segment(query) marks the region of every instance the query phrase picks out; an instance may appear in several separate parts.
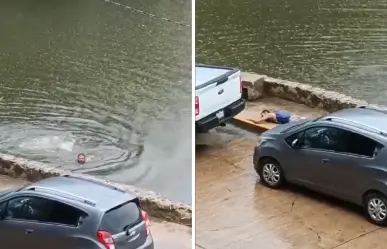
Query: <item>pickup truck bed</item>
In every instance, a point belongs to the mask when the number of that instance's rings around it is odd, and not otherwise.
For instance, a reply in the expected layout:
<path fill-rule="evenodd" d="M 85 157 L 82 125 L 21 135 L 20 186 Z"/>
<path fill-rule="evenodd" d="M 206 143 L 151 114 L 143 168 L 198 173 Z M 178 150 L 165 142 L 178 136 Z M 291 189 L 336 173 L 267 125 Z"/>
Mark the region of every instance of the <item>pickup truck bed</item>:
<path fill-rule="evenodd" d="M 245 102 L 242 98 L 242 88 L 239 70 L 233 68 L 204 65 L 196 65 L 195 98 L 195 124 L 197 132 L 205 132 L 220 125 L 224 125 L 226 122 L 239 113 L 245 108 Z"/>

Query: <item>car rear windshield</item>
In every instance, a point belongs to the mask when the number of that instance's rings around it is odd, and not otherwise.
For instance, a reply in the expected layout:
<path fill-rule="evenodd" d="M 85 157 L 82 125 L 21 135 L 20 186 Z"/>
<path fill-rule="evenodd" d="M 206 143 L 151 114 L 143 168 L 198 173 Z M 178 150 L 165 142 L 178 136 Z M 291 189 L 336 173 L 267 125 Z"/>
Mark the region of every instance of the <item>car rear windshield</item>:
<path fill-rule="evenodd" d="M 137 202 L 132 201 L 116 207 L 106 212 L 103 217 L 101 222 L 100 229 L 108 232 L 112 234 L 116 234 L 125 231 L 129 228 L 137 224 L 141 221 L 141 212 Z"/>

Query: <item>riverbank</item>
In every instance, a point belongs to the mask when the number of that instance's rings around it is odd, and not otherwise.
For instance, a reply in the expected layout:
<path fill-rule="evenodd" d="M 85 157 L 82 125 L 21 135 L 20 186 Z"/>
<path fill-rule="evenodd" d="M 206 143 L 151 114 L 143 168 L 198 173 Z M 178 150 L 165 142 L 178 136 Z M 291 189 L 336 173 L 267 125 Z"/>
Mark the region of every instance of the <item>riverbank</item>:
<path fill-rule="evenodd" d="M 347 95 L 332 91 L 327 90 L 309 85 L 280 79 L 272 78 L 267 76 L 254 73 L 242 72 L 242 82 L 247 91 L 247 100 L 252 101 L 267 97 L 275 97 L 281 99 L 290 101 L 298 104 L 302 104 L 307 107 L 320 109 L 331 112 L 346 108 L 362 105 L 370 105 L 366 101 L 354 98 Z"/>
<path fill-rule="evenodd" d="M 179 224 L 191 227 L 192 223 L 192 207 L 189 205 L 172 201 L 154 192 L 138 188 L 134 186 L 114 183 L 110 182 L 118 187 L 131 191 L 137 194 L 139 197 L 143 207 L 151 216 L 162 220 Z M 0 174 L 23 180 L 35 182 L 45 178 L 61 175 L 78 175 L 68 171 L 59 169 L 53 166 L 34 161 L 26 160 L 22 158 L 18 158 L 11 155 L 0 154 Z M 88 176 L 86 176 L 92 178 L 94 177 Z"/>
<path fill-rule="evenodd" d="M 263 109 L 276 110 L 280 109 L 289 111 L 296 115 L 308 117 L 318 117 L 328 112 L 333 112 L 342 109 L 358 106 L 372 106 L 378 108 L 385 108 L 385 107 L 369 103 L 363 100 L 357 99 L 344 94 L 315 87 L 305 84 L 270 77 L 254 73 L 242 72 L 242 82 L 244 89 L 244 95 L 247 100 L 246 109 L 234 118 L 233 122 L 237 125 L 243 126 L 245 128 L 252 130 L 259 128 L 253 125 L 247 119 L 257 117 Z"/>

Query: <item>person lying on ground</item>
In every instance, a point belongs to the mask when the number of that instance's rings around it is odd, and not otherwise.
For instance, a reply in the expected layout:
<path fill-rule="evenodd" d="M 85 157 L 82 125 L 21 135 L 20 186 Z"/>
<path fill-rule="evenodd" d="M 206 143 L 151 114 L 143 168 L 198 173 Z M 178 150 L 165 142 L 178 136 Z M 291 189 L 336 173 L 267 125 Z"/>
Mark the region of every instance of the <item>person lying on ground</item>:
<path fill-rule="evenodd" d="M 254 123 L 260 123 L 265 121 L 268 122 L 279 124 L 286 124 L 293 121 L 297 121 L 306 118 L 296 115 L 294 115 L 287 111 L 280 110 L 271 112 L 272 111 L 267 110 L 263 110 L 261 113 L 261 117 L 257 119 L 247 119 L 250 121 Z"/>

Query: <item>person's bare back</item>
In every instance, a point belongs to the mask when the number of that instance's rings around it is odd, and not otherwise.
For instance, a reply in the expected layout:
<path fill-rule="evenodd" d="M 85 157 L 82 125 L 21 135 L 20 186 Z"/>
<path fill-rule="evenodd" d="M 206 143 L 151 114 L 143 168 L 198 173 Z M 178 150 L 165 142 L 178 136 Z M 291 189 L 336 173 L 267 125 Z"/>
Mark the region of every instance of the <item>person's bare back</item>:
<path fill-rule="evenodd" d="M 267 122 L 279 124 L 285 124 L 291 122 L 300 120 L 305 118 L 300 116 L 294 115 L 293 116 L 290 112 L 284 111 L 275 111 L 263 110 L 261 113 L 261 117 L 257 119 L 246 119 L 252 122 L 257 124 L 263 122 Z"/>

